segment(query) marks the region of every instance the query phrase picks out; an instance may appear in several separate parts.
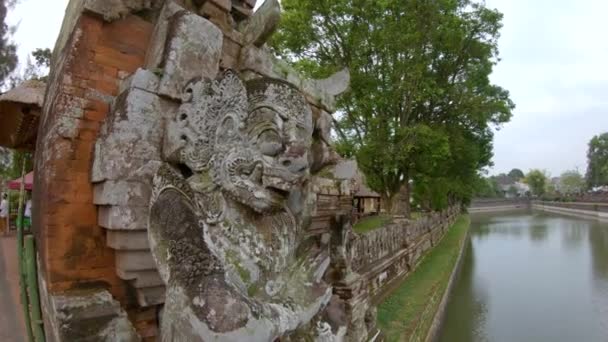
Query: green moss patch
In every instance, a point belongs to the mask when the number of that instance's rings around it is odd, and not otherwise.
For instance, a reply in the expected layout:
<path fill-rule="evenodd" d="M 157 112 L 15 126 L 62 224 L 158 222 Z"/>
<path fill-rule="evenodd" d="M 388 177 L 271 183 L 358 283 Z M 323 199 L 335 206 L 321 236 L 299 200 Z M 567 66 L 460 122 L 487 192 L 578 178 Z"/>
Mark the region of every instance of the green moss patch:
<path fill-rule="evenodd" d="M 408 276 L 378 307 L 378 315 L 377 319 L 379 327 L 385 335 L 387 341 L 421 341 L 425 339 L 448 283 L 470 225 L 470 219 L 466 215 L 460 217 L 448 231 L 440 243 L 425 256 L 413 273 Z"/>

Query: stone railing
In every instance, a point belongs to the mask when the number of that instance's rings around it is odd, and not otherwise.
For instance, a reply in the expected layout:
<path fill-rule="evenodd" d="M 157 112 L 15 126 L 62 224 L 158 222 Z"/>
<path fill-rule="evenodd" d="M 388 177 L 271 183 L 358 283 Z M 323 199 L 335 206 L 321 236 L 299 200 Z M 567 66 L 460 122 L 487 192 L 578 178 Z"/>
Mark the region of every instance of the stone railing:
<path fill-rule="evenodd" d="M 411 271 L 416 265 L 423 254 L 438 243 L 451 225 L 457 218 L 461 211 L 460 206 L 453 206 L 441 212 L 434 212 L 415 220 L 398 219 L 394 222 L 384 227 L 365 234 L 354 234 L 350 241 L 348 251 L 351 268 L 361 276 L 370 297 L 377 297 L 394 280 L 399 279 Z"/>
<path fill-rule="evenodd" d="M 538 201 L 532 201 L 532 207 L 533 209 L 557 213 L 575 215 L 579 216 L 581 215 L 589 217 L 595 217 L 604 220 L 608 220 L 608 203 L 592 203 L 570 202 L 539 201 Z"/>
<path fill-rule="evenodd" d="M 602 203 L 591 203 L 569 202 L 543 201 L 534 201 L 533 204 L 536 205 L 542 205 L 563 208 L 579 210 L 584 210 L 602 212 L 608 212 L 608 202 Z"/>
<path fill-rule="evenodd" d="M 514 198 L 510 199 L 504 198 L 490 198 L 486 199 L 474 199 L 467 210 L 472 213 L 477 212 L 488 212 L 505 210 L 518 209 L 526 209 L 530 207 L 530 198 Z"/>
<path fill-rule="evenodd" d="M 418 242 L 425 234 L 430 233 L 433 229 L 452 221 L 460 211 L 459 207 L 455 206 L 440 212 L 434 212 L 424 216 L 416 220 L 411 220 L 401 219 L 382 228 L 363 234 L 355 234 L 351 244 L 351 257 L 353 270 L 358 271 L 388 256 L 393 255 L 397 251 L 407 248 Z"/>

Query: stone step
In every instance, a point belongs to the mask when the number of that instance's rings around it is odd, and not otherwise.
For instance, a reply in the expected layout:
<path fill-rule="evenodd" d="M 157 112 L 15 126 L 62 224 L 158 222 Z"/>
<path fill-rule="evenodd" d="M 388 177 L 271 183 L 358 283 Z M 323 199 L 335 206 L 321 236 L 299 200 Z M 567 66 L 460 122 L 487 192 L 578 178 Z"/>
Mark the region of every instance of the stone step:
<path fill-rule="evenodd" d="M 138 302 L 139 306 L 145 307 L 154 305 L 163 304 L 165 300 L 165 286 L 159 286 L 157 287 L 152 287 L 146 288 L 136 289 L 136 295 Z"/>
<path fill-rule="evenodd" d="M 157 270 L 131 271 L 132 272 L 117 270 L 117 274 L 121 279 L 126 280 L 135 288 L 144 288 L 153 287 L 164 286 L 164 282 L 162 280 Z"/>
<path fill-rule="evenodd" d="M 116 267 L 118 272 L 123 272 L 123 274 L 136 271 L 151 270 L 156 270 L 157 268 L 156 264 L 152 256 L 150 251 L 133 251 L 125 250 L 127 251 L 117 250 L 115 255 Z"/>
<path fill-rule="evenodd" d="M 106 240 L 107 246 L 113 249 L 118 250 L 149 250 L 149 242 L 146 230 L 127 231 L 115 230 L 107 230 Z"/>

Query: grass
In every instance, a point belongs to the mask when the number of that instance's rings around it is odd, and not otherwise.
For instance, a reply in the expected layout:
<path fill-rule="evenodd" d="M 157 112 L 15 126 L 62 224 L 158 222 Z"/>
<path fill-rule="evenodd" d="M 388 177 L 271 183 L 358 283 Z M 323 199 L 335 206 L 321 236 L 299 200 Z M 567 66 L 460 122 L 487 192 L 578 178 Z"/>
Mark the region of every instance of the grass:
<path fill-rule="evenodd" d="M 409 275 L 395 291 L 378 306 L 378 325 L 385 335 L 387 341 L 421 341 L 425 339 L 454 267 L 464 238 L 469 227 L 470 221 L 469 216 L 463 215 L 452 226 L 438 245 L 429 252 L 422 260 L 414 272 Z"/>
<path fill-rule="evenodd" d="M 374 216 L 369 216 L 361 219 L 354 224 L 353 229 L 356 233 L 365 233 L 376 229 L 382 227 L 387 224 L 391 222 L 391 217 L 386 215 L 376 215 Z"/>

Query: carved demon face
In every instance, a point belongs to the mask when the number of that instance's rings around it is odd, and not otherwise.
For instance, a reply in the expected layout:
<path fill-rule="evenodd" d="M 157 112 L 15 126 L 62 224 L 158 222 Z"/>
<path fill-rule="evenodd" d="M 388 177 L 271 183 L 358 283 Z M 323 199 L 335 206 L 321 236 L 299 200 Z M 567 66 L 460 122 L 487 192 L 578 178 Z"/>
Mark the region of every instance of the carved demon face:
<path fill-rule="evenodd" d="M 224 191 L 234 199 L 258 212 L 269 212 L 283 209 L 288 195 L 293 188 L 300 186 L 309 174 L 308 154 L 310 150 L 312 139 L 312 115 L 309 107 L 299 92 L 287 84 L 273 80 L 264 79 L 247 82 L 248 104 L 247 114 L 239 125 L 242 145 L 231 150 L 227 156 L 216 156 L 223 163 L 217 170 L 221 171 L 220 177 L 215 178 Z M 237 124 L 230 119 L 230 124 L 222 125 L 219 136 L 226 136 L 225 131 L 234 129 Z M 216 145 L 224 142 L 216 141 Z"/>
<path fill-rule="evenodd" d="M 291 190 L 302 185 L 309 175 L 309 152 L 311 148 L 313 128 L 311 110 L 302 95 L 291 85 L 273 79 L 258 79 L 247 82 L 246 87 L 234 73 L 228 71 L 217 81 L 210 83 L 200 82 L 189 87 L 185 93 L 192 97 L 183 105 L 176 123 L 181 133 L 179 137 L 181 144 L 180 161 L 195 173 L 207 173 L 226 196 L 251 208 L 258 213 L 264 213 L 282 210 Z"/>

